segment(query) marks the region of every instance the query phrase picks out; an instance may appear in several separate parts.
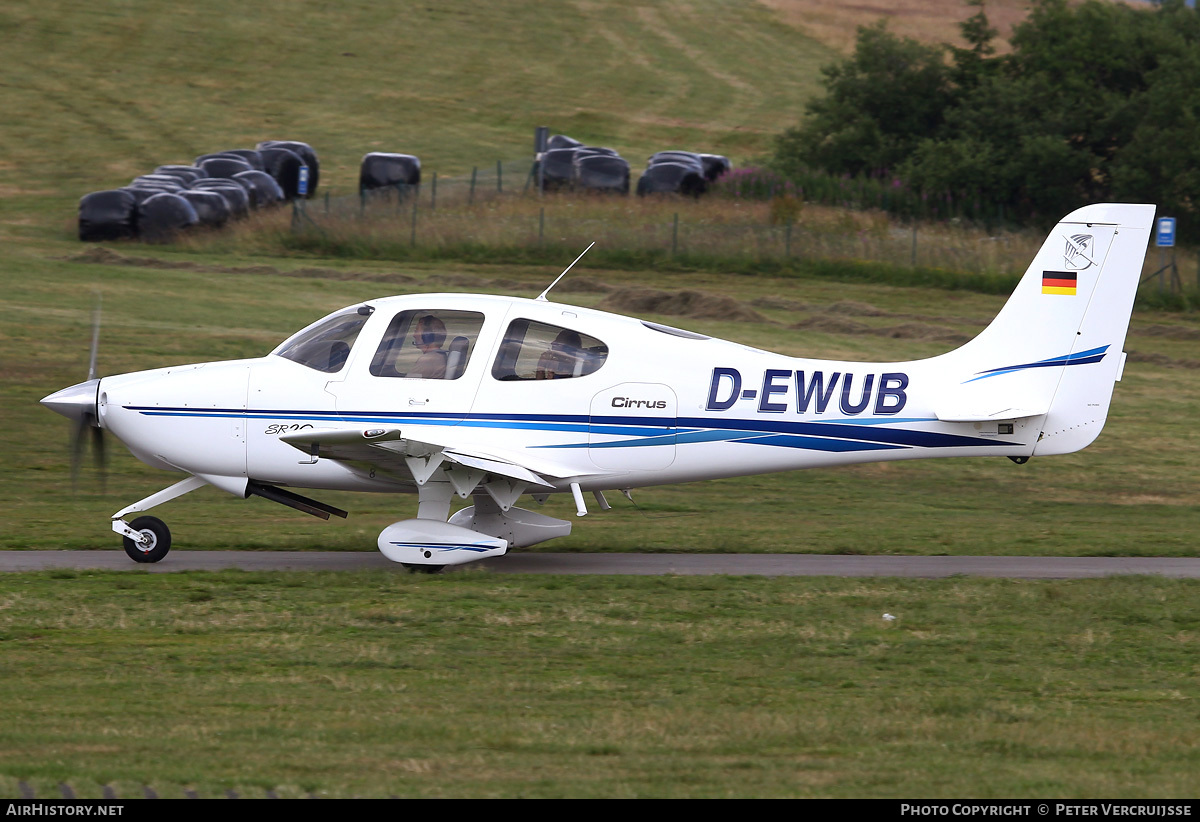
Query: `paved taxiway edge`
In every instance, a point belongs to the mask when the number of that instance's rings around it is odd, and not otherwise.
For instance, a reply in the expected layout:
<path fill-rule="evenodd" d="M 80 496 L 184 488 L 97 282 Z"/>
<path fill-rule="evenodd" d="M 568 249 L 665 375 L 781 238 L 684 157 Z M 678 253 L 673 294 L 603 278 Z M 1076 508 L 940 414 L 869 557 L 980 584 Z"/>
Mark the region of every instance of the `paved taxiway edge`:
<path fill-rule="evenodd" d="M 1128 575 L 1150 575 L 1175 578 L 1200 578 L 1200 558 L 1111 557 L 851 556 L 847 555 L 755 554 L 516 553 L 449 569 L 528 574 L 820 576 L 939 578 L 966 576 L 1030 579 L 1065 579 Z M 120 550 L 80 551 L 0 551 L 0 572 L 58 569 L 169 572 L 228 569 L 329 571 L 388 570 L 404 573 L 405 569 L 375 552 L 196 551 L 176 550 L 156 564 L 135 564 Z"/>

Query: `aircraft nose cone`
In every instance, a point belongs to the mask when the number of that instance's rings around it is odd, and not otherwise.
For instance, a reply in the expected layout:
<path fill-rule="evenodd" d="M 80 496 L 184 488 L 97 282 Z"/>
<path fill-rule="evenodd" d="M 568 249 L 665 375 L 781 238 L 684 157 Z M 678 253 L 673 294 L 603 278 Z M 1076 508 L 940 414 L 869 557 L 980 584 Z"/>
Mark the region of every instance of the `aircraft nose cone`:
<path fill-rule="evenodd" d="M 58 391 L 41 399 L 41 404 L 53 411 L 78 423 L 86 420 L 95 425 L 99 379 L 93 379 Z"/>

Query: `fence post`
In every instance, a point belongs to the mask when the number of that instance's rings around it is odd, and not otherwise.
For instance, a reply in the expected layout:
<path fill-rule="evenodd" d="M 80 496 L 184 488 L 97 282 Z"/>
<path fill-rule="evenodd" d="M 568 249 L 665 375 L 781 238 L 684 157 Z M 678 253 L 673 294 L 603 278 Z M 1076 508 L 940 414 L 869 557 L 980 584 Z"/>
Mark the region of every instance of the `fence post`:
<path fill-rule="evenodd" d="M 496 164 L 497 170 L 497 192 L 501 194 L 503 190 L 502 185 L 502 161 L 498 160 Z"/>
<path fill-rule="evenodd" d="M 677 255 L 679 218 L 678 212 L 675 212 L 673 222 L 672 250 L 671 252 L 672 256 Z"/>
<path fill-rule="evenodd" d="M 545 210 L 543 206 L 539 212 L 539 225 L 538 242 L 539 246 L 543 245 L 544 233 L 544 214 Z"/>
<path fill-rule="evenodd" d="M 470 186 L 468 204 L 473 204 L 473 198 L 476 184 L 477 172 L 478 168 L 473 165 Z"/>
<path fill-rule="evenodd" d="M 911 252 L 910 265 L 915 268 L 916 265 L 917 251 L 917 227 L 915 222 L 912 229 L 912 237 Z"/>
<path fill-rule="evenodd" d="M 411 230 L 410 235 L 410 246 L 415 248 L 416 240 L 417 219 L 418 205 L 419 198 L 414 195 L 412 202 Z"/>
<path fill-rule="evenodd" d="M 785 232 L 785 258 L 790 259 L 791 255 L 791 246 L 792 224 L 790 222 L 786 225 Z"/>
<path fill-rule="evenodd" d="M 437 180 L 438 179 L 436 170 L 432 175 L 431 198 L 431 210 L 436 210 Z"/>

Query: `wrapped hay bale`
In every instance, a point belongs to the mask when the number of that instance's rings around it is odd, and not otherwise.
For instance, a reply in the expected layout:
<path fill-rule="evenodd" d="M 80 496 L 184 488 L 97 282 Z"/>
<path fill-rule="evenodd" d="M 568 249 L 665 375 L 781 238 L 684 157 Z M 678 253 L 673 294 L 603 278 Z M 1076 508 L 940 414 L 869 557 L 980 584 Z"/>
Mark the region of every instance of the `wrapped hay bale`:
<path fill-rule="evenodd" d="M 364 155 L 360 167 L 360 192 L 403 187 L 414 187 L 420 184 L 421 167 L 419 158 L 412 155 L 393 153 L 374 152 Z"/>
<path fill-rule="evenodd" d="M 706 180 L 710 182 L 716 181 L 719 177 L 728 172 L 732 169 L 732 165 L 728 158 L 720 155 L 706 154 L 700 154 L 699 156 L 702 163 Z"/>
<path fill-rule="evenodd" d="M 80 199 L 78 215 L 78 232 L 80 241 L 102 241 L 133 238 L 137 236 L 136 218 L 137 200 L 131 192 L 121 189 L 89 193 Z"/>
<path fill-rule="evenodd" d="M 231 216 L 231 210 L 222 194 L 214 190 L 193 189 L 182 191 L 177 195 L 187 200 L 195 210 L 200 225 L 212 228 L 221 228 L 227 223 Z"/>
<path fill-rule="evenodd" d="M 556 149 L 567 148 L 574 148 L 581 147 L 583 143 L 568 136 L 559 134 L 551 136 L 548 140 L 546 146 L 547 151 Z"/>
<path fill-rule="evenodd" d="M 618 156 L 597 153 L 593 154 L 578 152 L 573 162 L 573 174 L 574 184 L 582 190 L 624 194 L 628 194 L 630 186 L 630 167 L 627 161 Z"/>
<path fill-rule="evenodd" d="M 573 147 L 548 149 L 541 155 L 540 170 L 543 190 L 552 191 L 570 188 L 573 182 L 573 163 L 577 148 Z"/>
<path fill-rule="evenodd" d="M 163 174 L 173 176 L 179 179 L 189 185 L 199 179 L 203 179 L 207 176 L 203 170 L 195 166 L 175 165 L 163 165 L 155 169 L 154 174 L 159 175 Z"/>
<path fill-rule="evenodd" d="M 159 243 L 171 241 L 181 232 L 199 223 L 199 218 L 193 206 L 180 195 L 172 193 L 158 193 L 138 205 L 137 214 L 138 234 L 143 241 Z"/>
<path fill-rule="evenodd" d="M 284 201 L 284 192 L 277 182 L 266 172 L 254 170 L 248 170 L 234 175 L 233 179 L 244 182 L 253 189 L 253 197 L 256 208 L 260 209 L 275 206 Z"/>
<path fill-rule="evenodd" d="M 269 174 L 280 186 L 284 194 L 284 198 L 290 200 L 299 197 L 299 184 L 301 168 L 306 164 L 299 154 L 287 148 L 276 147 L 263 149 L 260 152 L 265 172 Z"/>
<path fill-rule="evenodd" d="M 241 219 L 247 216 L 252 207 L 251 196 L 246 187 L 236 180 L 223 178 L 210 180 L 198 180 L 191 190 L 198 191 L 210 191 L 218 194 L 224 199 L 229 210 L 231 219 Z"/>
<path fill-rule="evenodd" d="M 309 169 L 309 181 L 307 197 L 312 198 L 315 194 L 319 181 L 319 160 L 316 152 L 309 144 L 299 141 L 273 140 L 259 143 L 256 147 L 261 153 L 263 149 L 274 148 L 283 148 L 291 150 L 300 156 Z"/>
<path fill-rule="evenodd" d="M 198 158 L 197 165 L 209 178 L 231 178 L 240 173 L 254 170 L 250 164 L 241 158 L 229 156 L 212 156 L 204 158 Z"/>
<path fill-rule="evenodd" d="M 660 162 L 648 167 L 638 180 L 637 189 L 638 196 L 657 194 L 680 194 L 690 196 L 699 196 L 707 190 L 707 183 L 701 171 L 695 165 L 680 163 Z"/>

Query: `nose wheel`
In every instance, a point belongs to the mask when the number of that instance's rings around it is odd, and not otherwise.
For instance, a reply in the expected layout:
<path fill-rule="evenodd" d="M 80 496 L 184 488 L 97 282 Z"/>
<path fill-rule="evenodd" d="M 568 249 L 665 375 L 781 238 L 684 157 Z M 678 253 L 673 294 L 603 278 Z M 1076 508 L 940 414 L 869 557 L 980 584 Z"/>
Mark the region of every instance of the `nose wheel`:
<path fill-rule="evenodd" d="M 143 516 L 135 519 L 129 524 L 130 528 L 138 533 L 138 540 L 128 536 L 123 537 L 124 550 L 130 558 L 139 563 L 154 563 L 164 558 L 169 551 L 171 543 L 170 531 L 162 520 L 152 516 Z"/>

